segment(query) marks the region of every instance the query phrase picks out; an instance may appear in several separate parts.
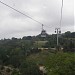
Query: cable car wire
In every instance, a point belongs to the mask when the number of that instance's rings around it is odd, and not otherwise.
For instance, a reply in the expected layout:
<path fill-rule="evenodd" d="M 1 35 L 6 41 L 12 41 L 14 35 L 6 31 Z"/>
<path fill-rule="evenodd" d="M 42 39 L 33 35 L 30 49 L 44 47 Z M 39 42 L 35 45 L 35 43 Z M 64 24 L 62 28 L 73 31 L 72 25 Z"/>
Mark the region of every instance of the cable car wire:
<path fill-rule="evenodd" d="M 27 17 L 40 24 L 42 24 L 42 23 L 38 21 L 27 15 L 16 9 L 3 2 L 1 0 L 0 3 L 1 3 L 6 6 L 10 8 L 23 15 Z"/>
<path fill-rule="evenodd" d="M 60 24 L 60 28 L 62 24 L 62 20 L 63 8 L 63 0 L 62 1 L 61 9 L 61 13 Z"/>

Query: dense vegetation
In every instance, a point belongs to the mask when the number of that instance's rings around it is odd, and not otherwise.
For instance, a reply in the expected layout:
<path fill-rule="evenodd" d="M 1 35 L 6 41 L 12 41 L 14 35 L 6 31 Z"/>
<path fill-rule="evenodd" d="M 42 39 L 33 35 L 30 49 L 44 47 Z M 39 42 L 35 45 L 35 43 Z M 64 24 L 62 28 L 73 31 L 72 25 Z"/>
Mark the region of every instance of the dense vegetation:
<path fill-rule="evenodd" d="M 29 36 L 18 39 L 16 38 L 8 39 L 4 39 L 0 40 L 0 75 L 2 75 L 4 74 L 2 73 L 6 73 L 3 75 L 37 75 L 42 75 L 39 69 L 38 63 L 39 65 L 40 63 L 45 66 L 47 71 L 47 75 L 75 75 L 75 52 L 74 54 L 75 48 L 74 46 L 75 42 L 75 32 L 70 33 L 72 32 L 69 32 L 69 31 L 64 33 L 59 36 L 59 47 L 62 47 L 63 49 L 63 51 L 55 52 L 57 51 L 52 51 L 51 48 L 55 48 L 57 47 L 56 44 L 56 34 L 49 35 L 47 38 L 41 38 L 40 35 L 36 36 Z M 50 48 L 46 51 L 43 51 L 43 53 L 40 49 L 39 51 L 38 48 Z M 51 53 L 52 52 L 54 53 Z M 11 74 L 8 74 L 9 73 Z"/>
<path fill-rule="evenodd" d="M 27 58 L 28 61 L 33 61 L 37 63 L 35 64 L 39 63 L 38 64 L 42 63 L 46 68 L 47 72 L 47 75 L 75 75 L 75 53 L 67 53 L 57 52 L 56 54 L 52 53 L 48 52 L 50 51 L 44 51 L 42 52 L 41 52 L 37 54 L 32 55 Z"/>

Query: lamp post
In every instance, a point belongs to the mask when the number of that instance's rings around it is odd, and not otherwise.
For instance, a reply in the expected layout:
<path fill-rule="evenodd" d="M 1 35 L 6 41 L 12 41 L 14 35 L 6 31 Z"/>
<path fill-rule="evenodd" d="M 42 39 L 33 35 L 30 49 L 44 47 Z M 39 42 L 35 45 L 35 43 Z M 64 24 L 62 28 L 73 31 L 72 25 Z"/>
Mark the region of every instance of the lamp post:
<path fill-rule="evenodd" d="M 55 33 L 57 33 L 57 47 L 59 44 L 59 35 L 61 32 L 60 28 L 55 28 Z"/>

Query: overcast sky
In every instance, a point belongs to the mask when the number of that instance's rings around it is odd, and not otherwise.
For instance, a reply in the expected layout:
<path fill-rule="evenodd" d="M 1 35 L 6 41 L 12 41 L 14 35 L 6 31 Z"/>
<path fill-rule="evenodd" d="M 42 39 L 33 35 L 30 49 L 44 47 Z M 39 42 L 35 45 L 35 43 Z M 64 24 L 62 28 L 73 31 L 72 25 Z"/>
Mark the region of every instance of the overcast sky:
<path fill-rule="evenodd" d="M 63 0 L 0 0 L 1 1 L 2 1 L 7 4 L 20 11 L 36 20 L 44 24 L 44 28 L 47 32 L 49 34 L 53 34 L 55 30 L 56 27 L 61 27 L 62 33 L 68 31 L 72 31 L 73 33 L 74 29 L 74 6 L 75 8 L 74 4 L 74 0 L 64 0 L 63 7 L 63 16 L 62 25 L 60 26 L 61 8 L 61 1 Z M 0 39 L 6 38 L 17 37 L 19 38 L 20 37 L 31 35 L 38 35 L 41 31 L 41 24 L 38 23 L 19 13 L 0 3 Z"/>

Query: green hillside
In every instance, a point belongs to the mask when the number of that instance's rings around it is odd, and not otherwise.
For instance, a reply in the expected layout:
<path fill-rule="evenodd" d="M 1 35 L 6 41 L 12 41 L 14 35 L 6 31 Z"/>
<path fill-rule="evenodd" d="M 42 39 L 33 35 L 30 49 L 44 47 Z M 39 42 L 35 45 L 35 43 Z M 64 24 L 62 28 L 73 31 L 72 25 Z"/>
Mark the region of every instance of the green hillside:
<path fill-rule="evenodd" d="M 59 46 L 56 45 L 56 34 L 49 35 L 47 38 L 43 39 L 41 37 L 35 36 L 37 37 L 33 36 L 27 36 L 22 38 L 22 40 L 20 37 L 20 39 L 12 37 L 14 38 L 10 39 L 1 39 L 0 42 L 0 75 L 45 75 L 39 70 L 42 68 L 43 68 L 43 72 L 47 73 L 47 75 L 75 75 L 75 35 L 74 37 L 75 33 L 75 32 L 65 32 L 65 33 L 60 35 L 59 40 Z M 39 68 L 40 66 L 44 66 L 40 68 Z M 39 49 L 42 48 L 43 50 Z"/>
<path fill-rule="evenodd" d="M 42 64 L 46 67 L 47 73 L 47 75 L 75 75 L 75 53 L 65 53 L 59 52 L 55 54 L 53 53 L 48 52 L 50 51 L 45 51 L 41 52 L 37 54 L 30 55 L 27 59 L 29 61 L 35 62 L 37 64 Z"/>
<path fill-rule="evenodd" d="M 49 41 L 35 41 L 34 46 L 34 47 L 43 48 L 41 47 L 45 46 L 45 44 Z"/>

